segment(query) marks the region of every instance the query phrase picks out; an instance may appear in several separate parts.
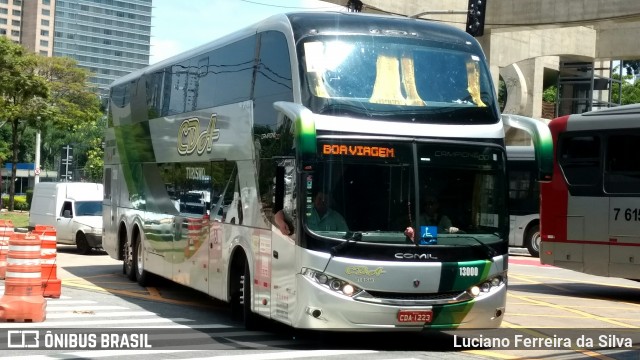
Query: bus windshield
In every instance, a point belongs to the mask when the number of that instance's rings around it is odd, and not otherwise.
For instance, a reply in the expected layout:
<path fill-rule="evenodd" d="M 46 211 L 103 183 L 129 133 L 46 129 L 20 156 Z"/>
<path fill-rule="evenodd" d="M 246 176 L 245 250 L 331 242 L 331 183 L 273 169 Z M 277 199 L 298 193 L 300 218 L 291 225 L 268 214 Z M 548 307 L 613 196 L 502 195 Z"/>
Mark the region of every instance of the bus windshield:
<path fill-rule="evenodd" d="M 328 141 L 320 144 L 320 154 L 316 162 L 307 167 L 313 171 L 303 173 L 306 195 L 303 220 L 309 230 L 319 236 L 340 239 L 350 238 L 356 233 L 358 241 L 375 243 L 400 244 L 409 242 L 404 232 L 407 227 L 413 227 L 421 232 L 418 241 L 422 244 L 459 245 L 478 245 L 477 242 L 492 243 L 505 240 L 508 228 L 503 162 L 505 154 L 497 148 L 488 146 L 448 145 L 425 143 L 414 146 L 408 143 Z M 431 232 L 427 237 L 424 231 Z"/>
<path fill-rule="evenodd" d="M 419 122 L 462 123 L 497 123 L 498 117 L 495 108 L 495 97 L 488 72 L 479 54 L 473 53 L 471 47 L 467 48 L 429 41 L 418 41 L 410 38 L 345 36 L 339 38 L 318 36 L 305 39 L 301 47 L 303 80 L 305 82 L 303 103 L 315 113 L 331 115 L 342 115 L 365 118 Z"/>

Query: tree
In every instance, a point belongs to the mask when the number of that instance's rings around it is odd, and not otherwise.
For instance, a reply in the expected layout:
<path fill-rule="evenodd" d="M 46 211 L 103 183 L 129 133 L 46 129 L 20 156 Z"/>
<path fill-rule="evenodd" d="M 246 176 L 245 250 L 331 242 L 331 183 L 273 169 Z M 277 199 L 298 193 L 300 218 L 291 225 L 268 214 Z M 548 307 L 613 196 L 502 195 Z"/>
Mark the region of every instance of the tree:
<path fill-rule="evenodd" d="M 640 60 L 624 60 L 620 63 L 622 63 L 623 68 L 627 69 L 626 70 L 627 75 L 632 75 L 640 73 Z"/>
<path fill-rule="evenodd" d="M 75 162 L 81 156 L 85 162 L 92 157 L 92 168 L 91 180 L 96 180 L 96 173 L 102 171 L 101 162 L 96 163 L 95 157 L 102 155 L 103 130 L 105 126 L 99 123 L 102 116 L 99 98 L 94 89 L 87 86 L 90 73 L 86 70 L 78 67 L 76 61 L 70 58 L 62 57 L 40 57 L 38 63 L 38 73 L 51 84 L 51 95 L 49 99 L 49 106 L 56 110 L 49 113 L 47 117 L 43 117 L 41 122 L 36 125 L 43 133 L 43 138 L 50 140 L 49 155 L 53 157 L 58 154 L 63 145 L 70 144 L 81 151 L 74 154 Z"/>
<path fill-rule="evenodd" d="M 91 144 L 99 144 L 101 152 L 102 136 L 102 128 L 96 129 L 97 122 L 102 118 L 99 99 L 95 91 L 87 86 L 90 73 L 78 67 L 74 59 L 66 58 L 49 58 L 30 53 L 21 46 L 13 43 L 5 37 L 0 37 L 0 124 L 5 123 L 11 125 L 11 146 L 13 167 L 11 178 L 9 211 L 14 209 L 16 165 L 19 159 L 21 139 L 27 128 L 43 131 L 43 139 L 48 134 L 56 133 L 57 138 L 70 139 L 69 143 L 81 143 L 85 148 Z"/>
<path fill-rule="evenodd" d="M 640 103 L 640 81 L 632 82 L 633 75 L 623 75 L 621 84 L 614 82 L 612 86 L 611 92 L 612 102 L 617 103 L 619 102 L 621 105 L 632 104 Z M 620 75 L 616 73 L 612 75 L 612 78 L 620 80 Z M 620 94 L 620 85 L 622 85 L 621 92 L 621 97 Z"/>
<path fill-rule="evenodd" d="M 12 150 L 12 162 L 11 177 L 9 189 L 9 210 L 14 210 L 15 182 L 19 152 L 19 144 L 22 136 L 29 123 L 35 123 L 46 105 L 45 101 L 49 96 L 49 87 L 45 80 L 36 74 L 37 56 L 29 52 L 21 46 L 4 37 L 0 37 L 0 119 L 10 126 Z"/>

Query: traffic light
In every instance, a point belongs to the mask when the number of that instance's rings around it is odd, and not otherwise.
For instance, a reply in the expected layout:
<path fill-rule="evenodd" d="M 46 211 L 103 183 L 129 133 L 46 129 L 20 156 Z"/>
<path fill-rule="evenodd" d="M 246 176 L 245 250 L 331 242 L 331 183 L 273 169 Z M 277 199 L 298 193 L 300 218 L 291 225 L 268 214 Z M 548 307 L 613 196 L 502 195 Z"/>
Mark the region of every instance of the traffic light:
<path fill-rule="evenodd" d="M 346 6 L 349 12 L 362 12 L 363 5 L 362 1 L 358 0 L 348 0 Z"/>
<path fill-rule="evenodd" d="M 468 11 L 466 26 L 466 32 L 475 37 L 483 36 L 484 31 L 484 24 L 485 18 L 486 0 L 469 0 Z"/>

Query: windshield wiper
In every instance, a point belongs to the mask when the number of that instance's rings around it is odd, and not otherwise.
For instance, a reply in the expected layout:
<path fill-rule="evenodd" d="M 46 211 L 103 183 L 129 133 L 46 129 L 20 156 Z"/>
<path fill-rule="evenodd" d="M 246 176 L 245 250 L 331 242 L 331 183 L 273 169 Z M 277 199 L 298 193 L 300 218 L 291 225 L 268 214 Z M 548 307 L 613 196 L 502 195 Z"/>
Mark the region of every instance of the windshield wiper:
<path fill-rule="evenodd" d="M 493 262 L 493 258 L 498 255 L 498 252 L 490 246 L 473 236 L 465 235 L 466 234 L 462 234 L 458 236 L 455 237 L 460 238 L 470 238 L 480 244 L 485 251 L 485 255 L 487 256 L 487 259 Z"/>
<path fill-rule="evenodd" d="M 343 249 L 350 245 L 351 244 L 362 240 L 362 233 L 360 232 L 353 232 L 347 231 L 344 237 L 345 241 L 335 246 L 330 249 L 331 254 L 335 256 L 337 254 Z"/>

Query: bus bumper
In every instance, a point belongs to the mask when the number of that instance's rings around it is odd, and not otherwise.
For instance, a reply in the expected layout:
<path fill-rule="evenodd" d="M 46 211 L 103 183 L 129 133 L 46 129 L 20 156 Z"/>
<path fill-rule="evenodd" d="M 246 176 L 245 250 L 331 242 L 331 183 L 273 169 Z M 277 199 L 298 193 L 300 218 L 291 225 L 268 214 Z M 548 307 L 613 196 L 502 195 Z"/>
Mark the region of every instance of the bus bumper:
<path fill-rule="evenodd" d="M 297 310 L 291 320 L 294 327 L 308 329 L 370 331 L 420 331 L 428 329 L 442 330 L 464 328 L 498 328 L 503 320 L 506 301 L 506 285 L 504 284 L 481 296 L 477 297 L 472 300 L 458 303 L 427 306 L 395 306 L 369 303 L 356 300 L 316 285 L 303 276 L 299 276 L 297 280 L 301 287 L 298 293 L 299 299 Z M 430 323 L 412 323 L 400 322 L 398 314 L 400 310 L 431 311 L 432 316 Z"/>

